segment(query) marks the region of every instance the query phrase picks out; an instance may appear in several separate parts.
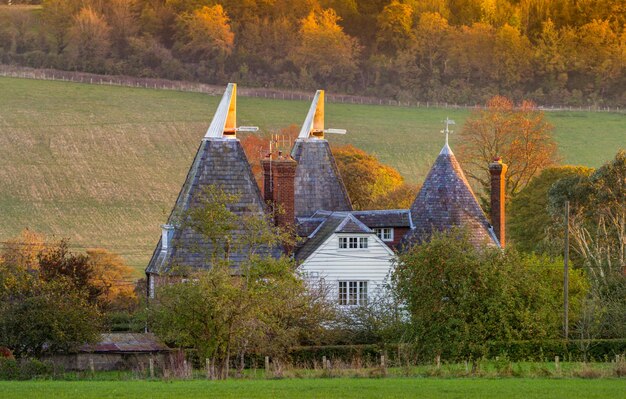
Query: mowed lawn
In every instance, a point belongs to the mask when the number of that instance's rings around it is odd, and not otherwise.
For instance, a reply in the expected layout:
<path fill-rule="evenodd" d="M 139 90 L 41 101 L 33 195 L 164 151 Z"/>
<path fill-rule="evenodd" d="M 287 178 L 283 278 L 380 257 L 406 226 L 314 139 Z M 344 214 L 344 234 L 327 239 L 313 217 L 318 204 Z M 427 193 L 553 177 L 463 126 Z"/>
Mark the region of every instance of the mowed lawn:
<path fill-rule="evenodd" d="M 233 381 L 218 382 L 198 381 L 179 381 L 171 382 L 153 381 L 78 381 L 74 382 L 56 381 L 0 382 L 0 396 L 5 399 L 54 398 L 58 399 L 71 398 L 154 398 L 278 398 L 480 398 L 518 398 L 522 399 L 537 398 L 587 398 L 626 398 L 626 385 L 623 380 L 613 379 L 584 380 L 580 379 L 403 379 L 394 379 L 319 379 L 305 380 Z"/>
<path fill-rule="evenodd" d="M 14 236 L 26 227 L 48 234 L 70 239 L 75 251 L 98 246 L 120 253 L 141 274 L 160 235 L 160 225 L 166 220 L 198 146 L 220 99 L 206 94 L 8 78 L 0 78 L 0 242 Z M 412 108 L 343 104 L 326 104 L 326 127 L 348 128 L 347 136 L 330 136 L 331 143 L 349 143 L 378 155 L 382 161 L 398 168 L 407 180 L 418 183 L 423 180 L 442 145 L 441 122 L 447 116 L 456 120 L 460 127 L 471 112 L 465 110 Z M 563 162 L 597 166 L 612 158 L 618 149 L 626 147 L 626 114 L 560 112 L 547 114 L 549 119 L 556 127 L 555 133 Z M 273 100 L 240 97 L 238 101 L 238 117 L 240 125 L 256 125 L 266 132 L 302 123 L 309 106 L 309 102 Z M 457 144 L 456 135 L 451 135 L 452 148 Z"/>

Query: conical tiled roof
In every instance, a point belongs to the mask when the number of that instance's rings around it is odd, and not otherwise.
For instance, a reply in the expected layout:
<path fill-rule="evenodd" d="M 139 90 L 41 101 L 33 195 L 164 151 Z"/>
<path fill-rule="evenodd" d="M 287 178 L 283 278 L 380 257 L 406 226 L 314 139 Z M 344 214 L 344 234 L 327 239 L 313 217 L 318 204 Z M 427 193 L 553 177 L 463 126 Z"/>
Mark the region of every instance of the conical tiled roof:
<path fill-rule="evenodd" d="M 324 133 L 331 132 L 346 132 L 339 129 L 324 129 L 324 94 L 323 90 L 318 90 L 314 98 L 298 138 L 294 144 L 291 155 L 298 162 L 295 179 L 295 217 L 309 217 L 319 210 L 340 211 L 351 211 L 352 207 L 347 191 L 339 173 L 334 157 L 330 149 L 328 141 L 324 139 Z"/>
<path fill-rule="evenodd" d="M 310 139 L 296 139 L 292 153 L 293 158 L 298 162 L 295 179 L 295 211 L 296 217 L 309 217 L 317 211 L 322 209 L 334 211 L 351 211 L 352 207 L 345 187 L 340 175 L 334 158 L 331 152 L 328 140 L 312 138 Z"/>
<path fill-rule="evenodd" d="M 405 244 L 409 245 L 421 242 L 428 239 L 434 231 L 444 231 L 456 227 L 463 227 L 469 229 L 471 243 L 478 245 L 485 243 L 499 245 L 488 221 L 477 200 L 456 158 L 447 143 L 438 156 L 410 210 L 414 228 L 408 232 L 404 239 Z"/>
<path fill-rule="evenodd" d="M 206 189 L 210 186 L 218 187 L 226 193 L 238 195 L 238 201 L 227 205 L 230 211 L 238 215 L 253 214 L 262 215 L 265 211 L 263 200 L 240 141 L 235 136 L 236 127 L 228 125 L 235 123 L 232 119 L 235 98 L 226 98 L 235 96 L 235 89 L 230 84 L 207 133 L 200 145 L 167 223 L 171 231 L 170 245 L 164 249 L 160 239 L 145 272 L 159 274 L 170 271 L 173 266 L 200 268 L 210 268 L 210 257 L 213 252 L 212 244 L 193 229 L 181 226 L 181 218 L 189 209 L 200 205 Z M 235 267 L 245 258 L 242 250 L 240 253 L 231 252 L 229 258 Z M 266 253 L 271 252 L 276 255 L 280 254 L 280 249 L 265 249 Z M 236 230 L 231 233 L 236 238 L 237 234 L 242 234 L 243 230 Z M 224 131 L 223 135 L 218 133 L 220 129 Z"/>

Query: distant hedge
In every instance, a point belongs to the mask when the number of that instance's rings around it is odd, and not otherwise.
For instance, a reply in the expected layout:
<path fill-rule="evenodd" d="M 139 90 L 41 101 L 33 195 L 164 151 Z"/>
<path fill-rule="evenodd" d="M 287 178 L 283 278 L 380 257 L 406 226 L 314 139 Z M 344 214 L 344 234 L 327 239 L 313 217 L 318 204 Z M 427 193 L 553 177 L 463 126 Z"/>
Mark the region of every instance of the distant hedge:
<path fill-rule="evenodd" d="M 615 355 L 626 354 L 626 339 L 616 339 L 612 340 L 593 340 L 589 341 L 571 340 L 517 341 L 489 343 L 489 359 L 505 356 L 512 361 L 533 361 L 554 360 L 554 356 L 559 356 L 562 361 L 584 361 L 606 361 L 615 359 Z M 429 363 L 433 360 L 420 358 L 419 349 L 410 345 L 389 344 L 384 346 L 378 345 L 310 346 L 293 348 L 289 354 L 289 359 L 292 364 L 302 366 L 311 367 L 316 364 L 321 366 L 321 362 L 324 356 L 331 361 L 352 364 L 358 363 L 362 365 L 379 363 L 381 355 L 385 354 L 387 364 L 391 366 L 402 364 L 408 360 L 414 363 Z M 447 358 L 443 356 L 442 361 L 460 361 L 461 359 Z"/>

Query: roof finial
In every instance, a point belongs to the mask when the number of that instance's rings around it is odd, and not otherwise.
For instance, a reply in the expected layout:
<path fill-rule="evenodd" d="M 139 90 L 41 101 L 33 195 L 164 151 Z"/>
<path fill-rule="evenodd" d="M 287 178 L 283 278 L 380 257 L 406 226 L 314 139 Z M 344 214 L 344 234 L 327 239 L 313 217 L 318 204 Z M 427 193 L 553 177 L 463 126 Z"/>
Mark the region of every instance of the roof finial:
<path fill-rule="evenodd" d="M 445 123 L 445 129 L 441 131 L 441 133 L 445 133 L 445 146 L 448 146 L 449 138 L 449 134 L 455 132 L 448 129 L 450 125 L 455 125 L 455 121 L 450 119 L 448 118 L 450 117 L 446 117 L 446 120 L 442 121 Z"/>
<path fill-rule="evenodd" d="M 210 139 L 227 138 L 236 138 L 236 132 L 241 131 L 254 132 L 258 131 L 258 127 L 252 126 L 245 126 L 237 127 L 236 122 L 236 108 L 237 86 L 235 83 L 229 83 L 224 93 L 209 127 L 204 137 L 204 140 Z"/>
<path fill-rule="evenodd" d="M 346 129 L 324 129 L 324 107 L 325 99 L 324 90 L 317 90 L 304 123 L 298 137 L 300 139 L 307 139 L 311 137 L 319 139 L 324 139 L 324 133 L 344 134 L 346 133 Z"/>
<path fill-rule="evenodd" d="M 446 116 L 446 120 L 441 122 L 445 122 L 445 129 L 440 131 L 442 132 L 440 133 L 445 133 L 445 144 L 440 153 L 441 154 L 449 155 L 453 153 L 449 146 L 449 134 L 454 132 L 449 129 L 450 125 L 455 125 L 455 122 L 447 117 Z"/>

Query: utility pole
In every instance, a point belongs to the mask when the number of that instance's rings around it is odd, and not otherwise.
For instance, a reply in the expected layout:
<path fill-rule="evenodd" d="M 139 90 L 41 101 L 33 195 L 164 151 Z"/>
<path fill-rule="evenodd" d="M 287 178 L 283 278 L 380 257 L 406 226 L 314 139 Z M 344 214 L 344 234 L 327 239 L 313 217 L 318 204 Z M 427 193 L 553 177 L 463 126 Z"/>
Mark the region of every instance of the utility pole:
<path fill-rule="evenodd" d="M 568 339 L 569 332 L 568 323 L 568 307 L 569 273 L 568 267 L 569 253 L 569 201 L 565 201 L 565 240 L 564 257 L 564 323 L 564 339 Z"/>

